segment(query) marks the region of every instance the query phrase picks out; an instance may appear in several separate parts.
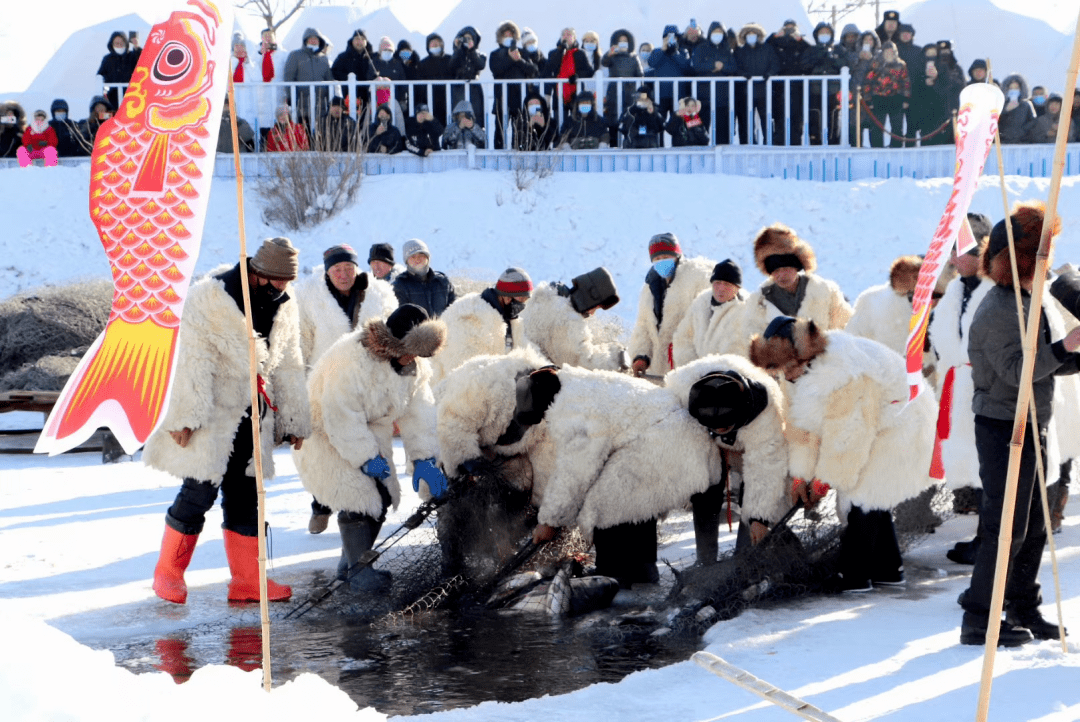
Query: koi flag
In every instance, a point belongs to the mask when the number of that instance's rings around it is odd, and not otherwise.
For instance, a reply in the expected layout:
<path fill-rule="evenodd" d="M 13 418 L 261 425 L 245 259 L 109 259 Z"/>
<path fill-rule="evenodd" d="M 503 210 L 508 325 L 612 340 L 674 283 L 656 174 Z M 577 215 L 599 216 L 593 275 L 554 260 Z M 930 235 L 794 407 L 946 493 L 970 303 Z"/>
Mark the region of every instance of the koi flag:
<path fill-rule="evenodd" d="M 91 346 L 63 390 L 36 445 L 35 452 L 57 454 L 81 444 L 99 427 L 108 426 L 129 455 L 143 445 L 167 410 L 182 309 L 198 255 L 212 176 L 221 112 L 228 79 L 232 10 L 229 3 L 189 0 L 182 9 L 174 11 L 165 22 L 153 26 L 118 112 L 99 128 L 92 153 L 89 210 L 110 265 L 114 287 L 113 303 L 106 329 Z"/>
<path fill-rule="evenodd" d="M 956 163 L 953 190 L 921 267 L 913 300 L 913 307 L 906 350 L 907 369 L 909 384 L 909 400 L 915 400 L 923 386 L 922 365 L 924 344 L 931 308 L 931 296 L 943 268 L 966 223 L 966 216 L 996 134 L 999 114 L 1005 98 L 997 85 L 980 83 L 966 86 L 960 96 L 961 107 L 957 118 Z M 967 250 L 975 242 L 969 227 L 961 243 L 961 250 Z"/>

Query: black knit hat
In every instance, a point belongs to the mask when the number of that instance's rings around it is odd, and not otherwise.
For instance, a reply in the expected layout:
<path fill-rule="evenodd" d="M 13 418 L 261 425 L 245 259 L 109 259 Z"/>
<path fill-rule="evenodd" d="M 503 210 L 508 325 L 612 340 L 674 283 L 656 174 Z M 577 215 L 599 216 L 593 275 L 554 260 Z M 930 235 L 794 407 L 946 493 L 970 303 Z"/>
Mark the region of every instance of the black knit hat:
<path fill-rule="evenodd" d="M 400 306 L 386 319 L 386 326 L 394 337 L 402 340 L 411 329 L 429 319 L 426 309 L 414 304 L 407 303 Z"/>
<path fill-rule="evenodd" d="M 373 261 L 382 261 L 392 266 L 395 262 L 394 255 L 394 251 L 391 245 L 387 243 L 377 243 L 372 245 L 369 251 L 369 256 L 368 261 L 369 265 Z"/>
<path fill-rule="evenodd" d="M 715 265 L 709 282 L 724 281 L 740 287 L 742 286 L 742 274 L 740 265 L 731 259 L 726 259 Z"/>
<path fill-rule="evenodd" d="M 358 266 L 358 256 L 355 250 L 347 244 L 340 244 L 330 247 L 324 251 L 323 262 L 324 269 L 329 269 L 337 263 L 348 262 Z"/>

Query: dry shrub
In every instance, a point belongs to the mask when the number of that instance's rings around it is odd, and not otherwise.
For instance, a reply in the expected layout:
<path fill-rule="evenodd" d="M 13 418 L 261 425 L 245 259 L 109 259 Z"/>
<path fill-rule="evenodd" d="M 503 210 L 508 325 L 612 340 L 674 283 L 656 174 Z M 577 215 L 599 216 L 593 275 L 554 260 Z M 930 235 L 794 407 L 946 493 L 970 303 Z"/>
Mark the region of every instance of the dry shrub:
<path fill-rule="evenodd" d="M 10 298 L 0 303 L 0 378 L 46 357 L 65 354 L 73 349 L 81 349 L 89 346 L 104 329 L 109 317 L 113 293 L 111 281 L 99 280 L 37 289 Z"/>
<path fill-rule="evenodd" d="M 271 172 L 268 179 L 260 182 L 256 189 L 264 204 L 262 213 L 264 222 L 294 231 L 315 226 L 338 213 L 354 201 L 362 184 L 365 154 L 361 149 L 354 153 L 314 151 L 273 153 L 264 155 L 262 161 L 269 166 Z"/>

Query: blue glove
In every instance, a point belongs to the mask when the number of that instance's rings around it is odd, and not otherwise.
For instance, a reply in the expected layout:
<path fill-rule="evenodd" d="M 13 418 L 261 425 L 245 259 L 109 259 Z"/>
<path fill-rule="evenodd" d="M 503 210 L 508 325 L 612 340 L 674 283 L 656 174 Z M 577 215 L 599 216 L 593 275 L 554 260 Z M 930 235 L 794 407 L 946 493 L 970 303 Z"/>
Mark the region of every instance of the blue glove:
<path fill-rule="evenodd" d="M 418 492 L 420 480 L 427 484 L 431 496 L 437 500 L 444 498 L 449 490 L 446 478 L 442 471 L 436 466 L 434 457 L 414 462 L 414 470 L 412 480 L 413 489 Z"/>
<path fill-rule="evenodd" d="M 362 465 L 360 470 L 365 474 L 379 482 L 383 481 L 389 477 L 391 469 L 384 456 L 378 455 L 369 460 Z"/>

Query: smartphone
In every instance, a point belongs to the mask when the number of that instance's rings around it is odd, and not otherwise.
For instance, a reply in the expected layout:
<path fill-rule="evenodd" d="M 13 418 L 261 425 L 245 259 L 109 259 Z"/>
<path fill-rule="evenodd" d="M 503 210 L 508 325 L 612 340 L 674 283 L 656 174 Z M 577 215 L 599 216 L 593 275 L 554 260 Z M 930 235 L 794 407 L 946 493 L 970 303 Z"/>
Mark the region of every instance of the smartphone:
<path fill-rule="evenodd" d="M 690 23 L 690 27 L 696 29 L 698 26 L 695 18 L 691 18 Z"/>
<path fill-rule="evenodd" d="M 129 31 L 128 36 L 128 38 L 129 42 L 133 41 L 137 41 L 138 37 L 138 31 Z"/>

